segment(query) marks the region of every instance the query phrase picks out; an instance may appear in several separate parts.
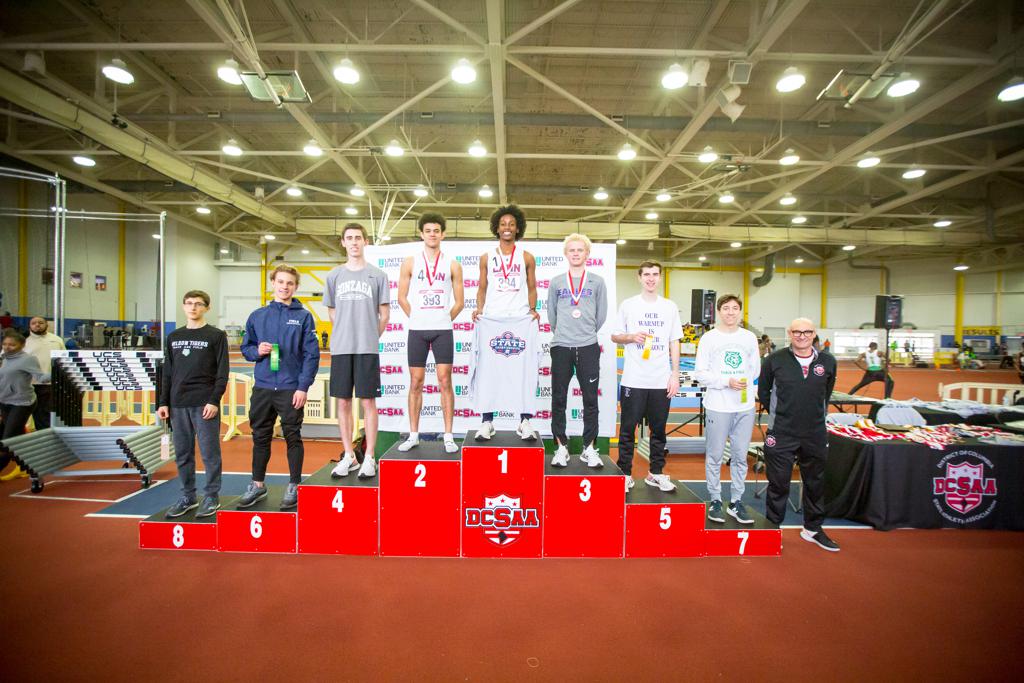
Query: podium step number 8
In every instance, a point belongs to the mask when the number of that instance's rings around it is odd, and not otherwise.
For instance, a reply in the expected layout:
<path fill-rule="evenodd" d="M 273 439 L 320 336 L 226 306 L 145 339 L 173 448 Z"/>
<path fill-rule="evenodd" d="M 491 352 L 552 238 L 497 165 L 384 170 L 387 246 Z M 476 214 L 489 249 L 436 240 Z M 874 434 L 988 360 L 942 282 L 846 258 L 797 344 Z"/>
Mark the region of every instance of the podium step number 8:
<path fill-rule="evenodd" d="M 173 545 L 177 548 L 181 548 L 184 544 L 184 529 L 182 525 L 176 524 L 172 530 L 172 541 Z"/>

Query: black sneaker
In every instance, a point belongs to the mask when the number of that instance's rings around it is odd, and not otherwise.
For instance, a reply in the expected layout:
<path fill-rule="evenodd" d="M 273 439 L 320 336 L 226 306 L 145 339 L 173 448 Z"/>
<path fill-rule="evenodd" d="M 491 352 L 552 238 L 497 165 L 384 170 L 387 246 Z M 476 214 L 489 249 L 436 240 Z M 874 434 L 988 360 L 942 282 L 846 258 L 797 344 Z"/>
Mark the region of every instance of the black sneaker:
<path fill-rule="evenodd" d="M 839 552 L 840 548 L 823 530 L 813 532 L 805 528 L 800 531 L 800 537 L 804 540 L 815 544 L 827 551 L 832 552 Z"/>
<path fill-rule="evenodd" d="M 290 482 L 287 486 L 286 490 L 279 507 L 280 510 L 287 510 L 295 508 L 297 505 L 297 485 Z"/>
<path fill-rule="evenodd" d="M 729 505 L 726 512 L 741 524 L 753 524 L 754 520 L 747 513 L 745 505 L 742 502 L 738 501 Z"/>
<path fill-rule="evenodd" d="M 204 518 L 214 515 L 220 507 L 219 495 L 213 494 L 205 497 L 203 501 L 195 515 L 196 518 Z"/>
<path fill-rule="evenodd" d="M 725 521 L 722 510 L 722 502 L 718 500 L 713 500 L 708 504 L 707 515 L 708 519 L 715 522 L 724 523 Z"/>
<path fill-rule="evenodd" d="M 248 508 L 264 498 L 268 495 L 266 486 L 258 486 L 255 482 L 251 482 L 246 491 L 240 498 L 237 506 L 240 508 Z"/>
<path fill-rule="evenodd" d="M 165 512 L 165 517 L 169 519 L 182 516 L 191 510 L 198 507 L 198 501 L 194 498 L 190 498 L 187 496 L 183 496 L 178 500 Z"/>

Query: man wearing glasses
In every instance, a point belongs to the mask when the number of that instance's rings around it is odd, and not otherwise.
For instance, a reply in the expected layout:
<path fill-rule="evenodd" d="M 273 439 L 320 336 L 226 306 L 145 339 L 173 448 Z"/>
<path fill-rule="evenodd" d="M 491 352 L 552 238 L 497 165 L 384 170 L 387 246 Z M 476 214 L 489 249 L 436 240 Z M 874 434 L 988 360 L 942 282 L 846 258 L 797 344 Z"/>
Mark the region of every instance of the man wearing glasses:
<path fill-rule="evenodd" d="M 769 355 L 762 364 L 758 388 L 758 399 L 770 412 L 764 445 L 768 486 L 766 498 L 766 518 L 775 524 L 782 524 L 788 499 L 794 460 L 799 464 L 803 486 L 802 502 L 804 521 L 801 538 L 831 552 L 839 552 L 839 546 L 821 529 L 824 518 L 824 473 L 827 450 L 826 418 L 829 399 L 836 380 L 836 360 L 831 354 L 820 354 L 812 347 L 816 332 L 814 322 L 805 318 L 796 318 L 787 329 L 790 345 Z"/>

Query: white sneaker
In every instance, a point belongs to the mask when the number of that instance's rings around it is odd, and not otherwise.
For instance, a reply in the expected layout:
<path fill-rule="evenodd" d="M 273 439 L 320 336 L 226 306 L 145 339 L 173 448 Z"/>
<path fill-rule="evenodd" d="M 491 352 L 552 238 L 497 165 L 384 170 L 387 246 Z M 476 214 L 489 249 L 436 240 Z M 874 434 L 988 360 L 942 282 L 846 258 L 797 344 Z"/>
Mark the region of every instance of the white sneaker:
<path fill-rule="evenodd" d="M 351 470 L 356 468 L 358 463 L 354 453 L 345 453 L 345 454 L 341 461 L 332 469 L 331 476 L 334 478 L 339 478 L 347 476 Z"/>
<path fill-rule="evenodd" d="M 668 475 L 664 474 L 648 474 L 645 479 L 645 483 L 650 486 L 659 488 L 661 491 L 666 492 L 674 491 L 677 487 L 672 482 Z"/>
<path fill-rule="evenodd" d="M 419 437 L 413 438 L 408 438 L 397 447 L 400 452 L 406 452 L 420 444 L 419 443 Z"/>
<path fill-rule="evenodd" d="M 516 431 L 516 432 L 523 440 L 532 441 L 537 439 L 537 434 L 530 423 L 528 419 L 523 419 Z"/>
<path fill-rule="evenodd" d="M 377 469 L 373 456 L 369 454 L 366 454 L 362 465 L 359 469 L 358 478 L 363 479 L 367 479 L 376 476 Z"/>
<path fill-rule="evenodd" d="M 488 421 L 489 422 L 483 422 L 475 435 L 475 440 L 479 441 L 486 440 L 490 440 L 495 435 L 496 431 L 493 425 L 493 423 Z"/>
<path fill-rule="evenodd" d="M 601 459 L 599 454 L 593 446 L 594 445 L 588 445 L 581 455 L 581 461 L 589 467 L 594 468 L 603 468 L 604 464 Z"/>
<path fill-rule="evenodd" d="M 632 489 L 635 484 L 634 479 L 630 475 L 626 475 L 625 480 L 625 490 L 627 493 Z"/>
<path fill-rule="evenodd" d="M 551 461 L 551 466 L 562 467 L 566 467 L 569 463 L 569 454 L 566 446 L 560 444 L 556 449 Z"/>
<path fill-rule="evenodd" d="M 444 436 L 444 448 L 447 453 L 454 453 L 458 451 L 458 446 L 455 441 L 453 436 Z"/>

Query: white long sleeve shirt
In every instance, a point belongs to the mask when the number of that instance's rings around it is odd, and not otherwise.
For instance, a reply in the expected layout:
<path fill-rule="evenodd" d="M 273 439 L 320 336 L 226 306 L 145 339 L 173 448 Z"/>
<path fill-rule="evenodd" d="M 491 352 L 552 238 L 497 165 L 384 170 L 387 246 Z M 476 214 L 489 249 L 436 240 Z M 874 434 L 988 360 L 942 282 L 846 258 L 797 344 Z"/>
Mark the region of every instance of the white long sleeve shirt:
<path fill-rule="evenodd" d="M 756 393 L 755 381 L 760 375 L 760 361 L 757 337 L 748 330 L 741 328 L 728 334 L 715 328 L 702 335 L 698 345 L 695 363 L 695 376 L 698 382 L 706 388 L 703 399 L 705 409 L 720 412 L 741 412 L 753 410 Z M 741 401 L 743 392 L 729 387 L 729 379 L 740 379 L 747 378 L 746 402 Z"/>

